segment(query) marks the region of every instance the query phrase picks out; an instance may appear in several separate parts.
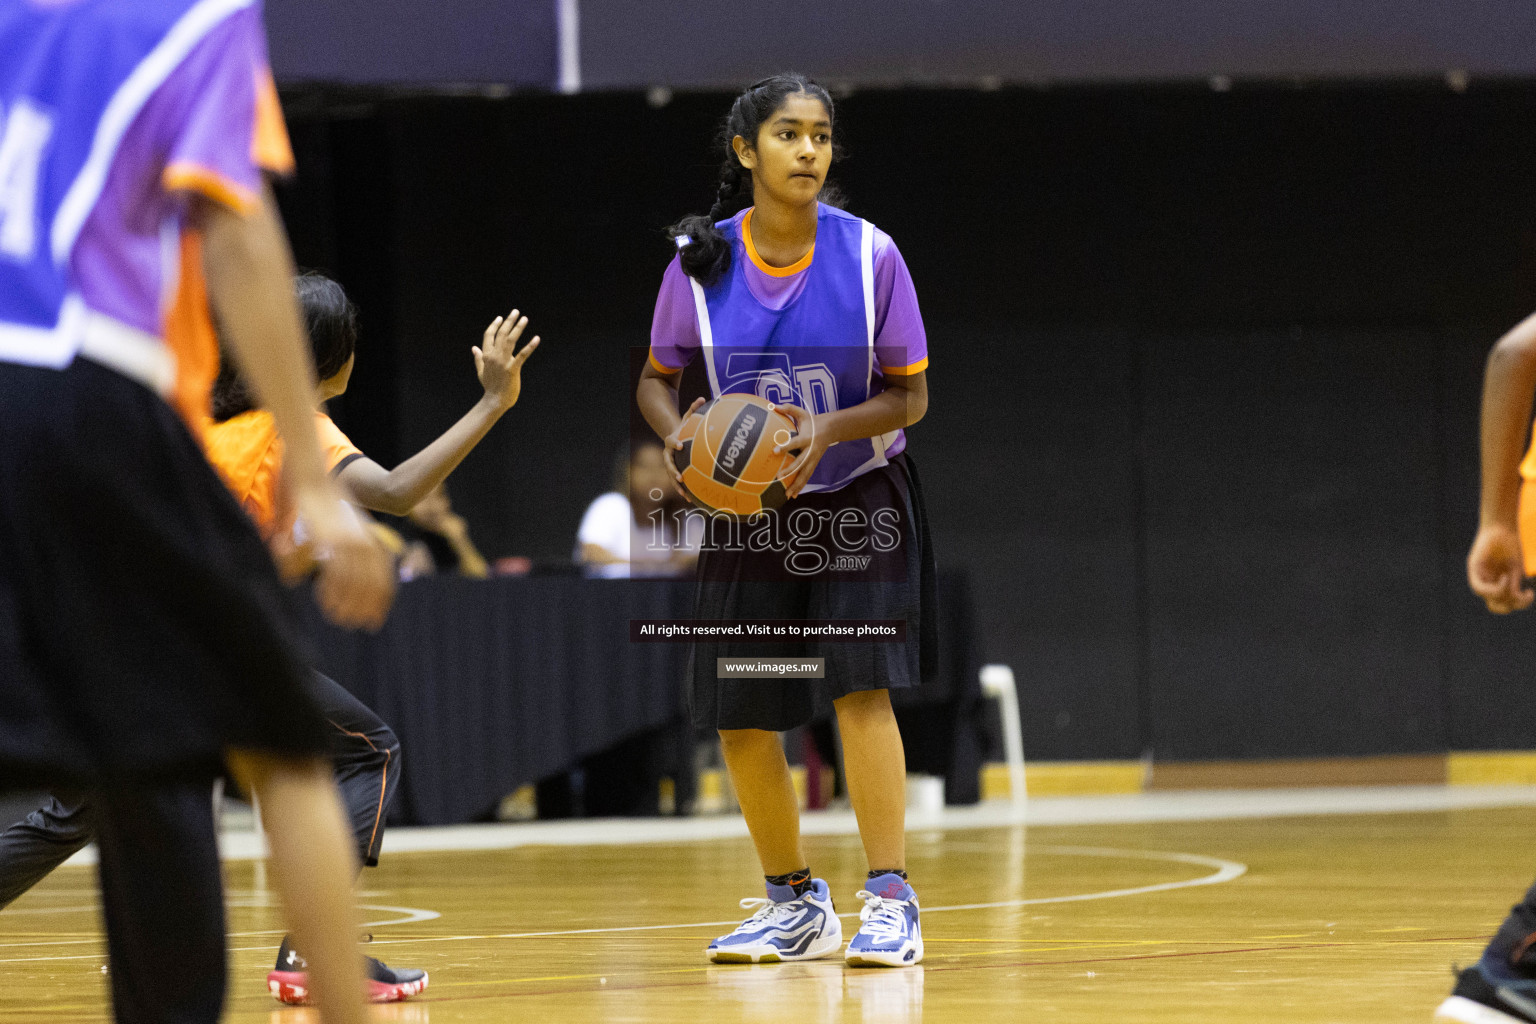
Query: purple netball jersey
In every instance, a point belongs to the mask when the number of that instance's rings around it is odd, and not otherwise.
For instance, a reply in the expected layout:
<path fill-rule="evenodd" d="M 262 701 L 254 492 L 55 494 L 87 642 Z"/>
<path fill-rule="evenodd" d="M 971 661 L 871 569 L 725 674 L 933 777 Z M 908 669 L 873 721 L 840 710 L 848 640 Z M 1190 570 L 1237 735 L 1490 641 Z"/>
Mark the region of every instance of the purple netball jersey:
<path fill-rule="evenodd" d="M 761 260 L 751 242 L 751 209 L 719 225 L 734 246 L 730 270 L 707 289 L 685 274 L 677 258 L 667 267 L 653 318 L 650 359 L 657 368 L 670 373 L 687 366 L 702 349 L 713 395 L 748 393 L 822 413 L 857 405 L 884 391 L 886 377 L 923 372 L 928 364 L 926 339 L 911 278 L 895 243 L 870 223 L 824 204 L 818 211 L 817 237 L 810 253 L 793 267 L 773 268 Z M 905 433 L 899 429 L 879 437 L 838 443 L 827 451 L 804 491 L 833 491 L 905 450 Z"/>
<path fill-rule="evenodd" d="M 267 61 L 260 0 L 0 0 L 0 360 L 58 368 L 82 351 L 159 388 L 168 388 L 176 371 L 174 355 L 164 347 L 185 228 L 188 194 L 197 193 L 244 213 L 258 205 L 263 170 L 288 171 L 292 161 Z"/>

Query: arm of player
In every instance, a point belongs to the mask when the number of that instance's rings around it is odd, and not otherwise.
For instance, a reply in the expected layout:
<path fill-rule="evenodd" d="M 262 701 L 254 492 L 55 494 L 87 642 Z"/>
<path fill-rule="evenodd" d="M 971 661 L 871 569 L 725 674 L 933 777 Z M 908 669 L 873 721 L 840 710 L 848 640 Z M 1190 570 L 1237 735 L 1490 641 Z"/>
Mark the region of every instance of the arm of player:
<path fill-rule="evenodd" d="M 489 574 L 489 565 L 470 537 L 466 521 L 453 510 L 445 489 L 439 488 L 430 493 L 426 499 L 415 506 L 409 516 L 410 522 L 443 537 L 459 560 L 459 573 L 474 578 L 486 578 Z"/>
<path fill-rule="evenodd" d="M 1468 580 L 1472 591 L 1485 601 L 1490 611 L 1501 614 L 1529 607 L 1536 596 L 1524 583 L 1524 567 L 1517 520 L 1521 481 L 1518 469 L 1531 418 L 1533 395 L 1536 391 L 1536 315 L 1532 315 L 1503 336 L 1494 346 L 1486 363 L 1481 415 L 1481 492 L 1479 529 L 1468 556 Z"/>
<path fill-rule="evenodd" d="M 775 408 L 795 422 L 796 435 L 787 442 L 774 448 L 800 453 L 801 461 L 784 483 L 789 498 L 797 496 L 810 479 L 825 452 L 831 445 L 844 441 L 874 437 L 916 424 L 926 414 L 928 403 L 926 370 L 908 375 L 886 375 L 885 391 L 849 409 L 814 415 L 798 406 L 780 405 Z"/>
<path fill-rule="evenodd" d="M 355 459 L 344 467 L 338 477 L 351 491 L 358 503 L 371 510 L 403 516 L 409 513 L 428 493 L 441 484 L 520 397 L 522 366 L 541 343 L 537 335 L 519 350 L 515 347 L 529 321 L 515 309 L 506 317 L 497 317 L 485 330 L 482 346 L 472 347 L 477 373 L 485 394 L 462 418 L 420 452 L 388 471 L 368 458 Z"/>
<path fill-rule="evenodd" d="M 678 435 L 684 419 L 704 404 L 705 398 L 697 398 L 683 415 L 678 412 L 678 385 L 682 375 L 681 370 L 664 373 L 648 360 L 637 387 L 636 402 L 645 420 L 663 441 L 664 456 L 678 494 L 686 499 L 687 497 L 672 459 L 672 452 L 682 448 Z"/>
<path fill-rule="evenodd" d="M 461 517 L 455 516 L 444 525 L 443 534 L 460 561 L 460 573 L 467 577 L 483 579 L 489 577 L 489 564 L 473 542 L 468 533 L 466 522 Z"/>
<path fill-rule="evenodd" d="M 343 626 L 379 628 L 393 600 L 394 584 L 390 560 L 353 518 L 343 513 L 343 495 L 325 473 L 314 427 L 314 373 L 292 285 L 293 263 L 273 196 L 265 188 L 260 206 L 245 215 L 213 202 L 198 201 L 193 213 L 204 232 L 204 266 L 210 298 L 237 359 L 255 387 L 263 407 L 270 410 L 285 444 L 284 477 L 294 509 L 306 522 L 318 551 L 325 552 L 315 590 L 322 609 L 333 621 Z"/>

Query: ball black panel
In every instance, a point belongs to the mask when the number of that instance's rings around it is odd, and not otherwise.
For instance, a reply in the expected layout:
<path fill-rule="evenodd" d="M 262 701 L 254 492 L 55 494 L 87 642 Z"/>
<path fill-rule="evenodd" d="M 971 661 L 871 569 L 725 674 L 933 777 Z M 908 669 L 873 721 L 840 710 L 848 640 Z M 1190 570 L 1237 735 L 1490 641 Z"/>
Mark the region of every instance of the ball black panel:
<path fill-rule="evenodd" d="M 775 509 L 781 507 L 787 500 L 787 493 L 783 481 L 776 479 L 762 492 L 761 497 L 763 509 Z"/>

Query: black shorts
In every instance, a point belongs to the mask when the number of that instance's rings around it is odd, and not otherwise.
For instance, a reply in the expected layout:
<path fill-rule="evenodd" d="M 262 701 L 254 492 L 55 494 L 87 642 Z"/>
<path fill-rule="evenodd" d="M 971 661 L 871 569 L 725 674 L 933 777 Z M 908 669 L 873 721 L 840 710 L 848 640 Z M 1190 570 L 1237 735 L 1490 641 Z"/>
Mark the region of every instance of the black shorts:
<path fill-rule="evenodd" d="M 832 701 L 852 692 L 917 686 L 935 670 L 937 654 L 936 574 L 931 538 L 916 468 L 904 453 L 831 493 L 805 493 L 775 513 L 784 525 L 780 538 L 795 537 L 795 516 L 807 524 L 816 516 L 824 528 L 814 536 L 807 527 L 793 546 L 758 550 L 746 541 L 753 526 L 711 521 L 700 560 L 694 618 L 702 620 L 781 619 L 797 620 L 860 619 L 902 620 L 906 623 L 905 641 L 695 642 L 688 667 L 694 724 L 701 728 L 787 730 L 828 712 Z M 824 679 L 718 679 L 717 657 L 785 657 L 824 658 Z M 854 510 L 836 534 L 831 531 L 844 510 Z M 860 523 L 875 524 L 860 533 Z M 793 570 L 785 562 L 796 557 Z"/>
<path fill-rule="evenodd" d="M 254 529 L 177 415 L 149 389 L 81 358 L 61 372 L 0 362 L 0 780 L 9 785 L 207 776 L 220 771 L 227 747 L 241 747 L 284 754 L 325 756 L 328 733 L 307 692 L 307 654 L 292 601 Z"/>

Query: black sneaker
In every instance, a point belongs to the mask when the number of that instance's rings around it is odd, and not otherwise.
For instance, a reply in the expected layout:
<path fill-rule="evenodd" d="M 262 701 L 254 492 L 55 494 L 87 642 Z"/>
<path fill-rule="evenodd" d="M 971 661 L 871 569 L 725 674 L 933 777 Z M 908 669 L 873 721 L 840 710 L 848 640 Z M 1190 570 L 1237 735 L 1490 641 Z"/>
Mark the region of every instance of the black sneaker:
<path fill-rule="evenodd" d="M 1437 1009 L 1433 1020 L 1465 1024 L 1536 1024 L 1536 979 L 1496 985 L 1489 982 L 1475 965 L 1460 972 L 1453 993 Z"/>
<path fill-rule="evenodd" d="M 394 969 L 371 957 L 364 957 L 364 964 L 367 977 L 367 1000 L 372 1003 L 385 1003 L 405 1000 L 425 990 L 428 985 L 428 973 L 419 969 Z M 275 968 L 267 977 L 269 991 L 278 1001 L 291 1005 L 310 1005 L 312 1001 L 308 987 L 307 962 L 292 946 L 290 937 L 285 936 L 279 951 Z"/>

